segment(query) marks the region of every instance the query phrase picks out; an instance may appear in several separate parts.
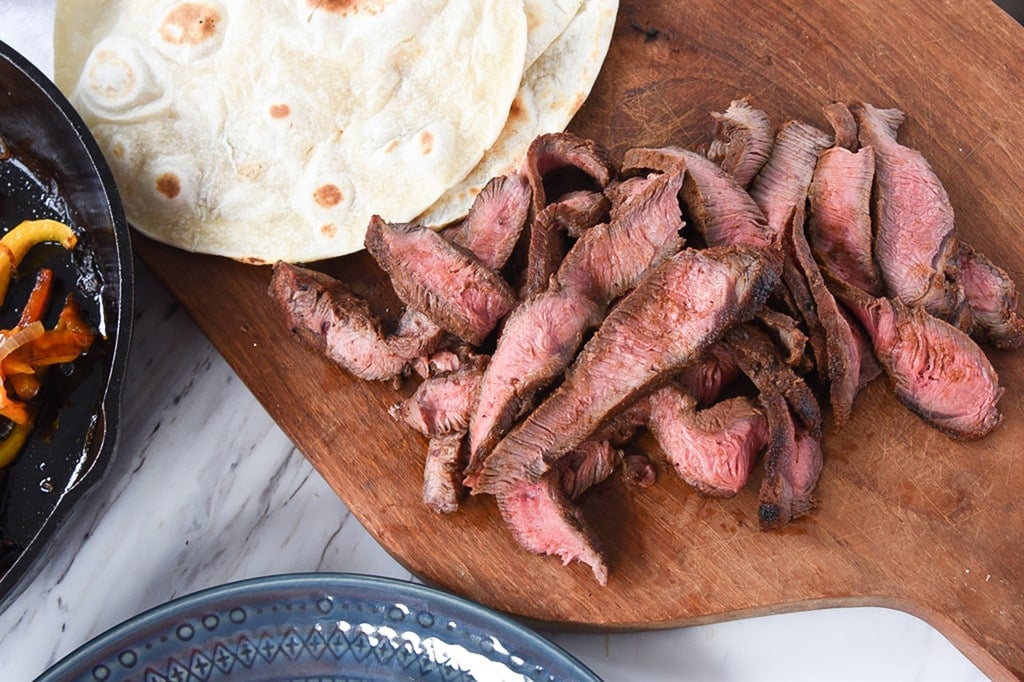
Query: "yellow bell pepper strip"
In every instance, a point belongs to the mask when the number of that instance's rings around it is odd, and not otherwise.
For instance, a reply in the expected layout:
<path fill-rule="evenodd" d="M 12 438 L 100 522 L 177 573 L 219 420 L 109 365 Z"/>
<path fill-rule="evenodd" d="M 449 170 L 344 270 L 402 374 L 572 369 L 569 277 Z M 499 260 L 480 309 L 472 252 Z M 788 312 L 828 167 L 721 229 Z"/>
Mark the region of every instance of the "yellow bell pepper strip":
<path fill-rule="evenodd" d="M 3 303 L 12 278 L 21 262 L 32 247 L 43 242 L 57 242 L 70 251 L 77 243 L 77 237 L 68 225 L 58 221 L 49 219 L 23 221 L 0 238 L 0 304 Z"/>
<path fill-rule="evenodd" d="M 12 463 L 24 445 L 32 429 L 32 424 L 15 424 L 7 436 L 0 444 L 0 469 L 1 469 Z"/>

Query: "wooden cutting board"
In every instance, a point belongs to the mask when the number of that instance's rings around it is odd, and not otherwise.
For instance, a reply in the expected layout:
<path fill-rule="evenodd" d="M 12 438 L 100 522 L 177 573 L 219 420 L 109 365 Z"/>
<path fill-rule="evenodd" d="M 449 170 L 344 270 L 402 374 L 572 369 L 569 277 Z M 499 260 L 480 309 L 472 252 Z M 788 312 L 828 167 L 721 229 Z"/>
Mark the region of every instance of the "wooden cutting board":
<path fill-rule="evenodd" d="M 732 501 L 704 499 L 663 469 L 656 486 L 636 490 L 615 477 L 591 492 L 581 506 L 608 548 L 610 580 L 602 589 L 585 567 L 527 554 L 506 534 L 491 498 L 472 498 L 455 514 L 439 517 L 419 503 L 424 440 L 388 417 L 386 409 L 412 389 L 360 383 L 291 338 L 266 295 L 269 269 L 178 251 L 138 237 L 137 252 L 180 301 L 285 431 L 385 548 L 423 580 L 511 614 L 552 625 L 606 629 L 656 628 L 827 606 L 878 605 L 909 611 L 936 626 L 992 677 L 1024 676 L 1024 352 L 990 354 L 1007 390 L 1000 404 L 1006 420 L 992 435 L 976 443 L 956 443 L 925 426 L 895 402 L 882 379 L 859 397 L 852 423 L 825 436 L 825 461 L 816 513 L 774 534 L 757 530 L 756 482 Z M 622 3 L 610 54 L 593 94 L 570 128 L 621 153 L 630 146 L 707 143 L 711 111 L 722 111 L 733 98 L 748 95 L 778 123 L 791 116 L 828 128 L 820 108 L 833 99 L 900 107 L 909 114 L 900 139 L 925 153 L 949 191 L 962 235 L 1024 284 L 1024 50 L 1024 29 L 986 0 L 892 4 L 886 0 L 839 2 L 783 0 L 743 3 L 691 0 Z M 387 298 L 381 275 L 364 252 L 317 265 L 379 300 Z"/>

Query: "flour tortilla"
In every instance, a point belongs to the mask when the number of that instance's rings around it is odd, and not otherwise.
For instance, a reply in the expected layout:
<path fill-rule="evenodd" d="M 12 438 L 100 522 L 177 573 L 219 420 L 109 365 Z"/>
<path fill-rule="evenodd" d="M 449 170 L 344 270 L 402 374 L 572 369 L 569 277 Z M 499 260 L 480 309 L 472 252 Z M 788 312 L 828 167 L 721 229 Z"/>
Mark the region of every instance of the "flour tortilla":
<path fill-rule="evenodd" d="M 464 217 L 476 196 L 492 177 L 515 171 L 521 167 L 529 144 L 537 135 L 563 131 L 588 96 L 603 64 L 611 39 L 618 7 L 618 0 L 583 0 L 576 15 L 562 32 L 526 71 L 506 124 L 494 145 L 487 151 L 478 165 L 464 178 L 445 192 L 431 207 L 417 218 L 417 223 L 438 228 Z"/>
<path fill-rule="evenodd" d="M 365 228 L 374 213 L 396 223 L 413 219 L 474 167 L 502 130 L 523 76 L 527 43 L 527 23 L 523 0 L 371 0 L 340 2 L 317 0 L 208 0 L 185 2 L 142 0 L 57 1 L 55 30 L 55 79 L 85 118 L 113 168 L 130 222 L 142 233 L 173 246 L 253 262 L 321 260 L 361 249 Z"/>

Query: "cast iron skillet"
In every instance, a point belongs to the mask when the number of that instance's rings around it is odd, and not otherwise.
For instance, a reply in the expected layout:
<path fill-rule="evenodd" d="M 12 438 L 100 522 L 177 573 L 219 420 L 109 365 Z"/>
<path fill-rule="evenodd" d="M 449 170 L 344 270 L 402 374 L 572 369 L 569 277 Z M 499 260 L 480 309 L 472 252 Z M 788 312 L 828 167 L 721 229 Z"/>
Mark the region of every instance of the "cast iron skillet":
<path fill-rule="evenodd" d="M 59 246 L 35 246 L 20 269 L 23 276 L 11 285 L 0 321 L 5 329 L 14 325 L 33 281 L 35 270 L 43 264 L 55 271 L 55 303 L 63 300 L 65 292 L 74 292 L 86 318 L 101 332 L 90 353 L 76 363 L 47 374 L 48 389 L 32 436 L 16 461 L 0 474 L 0 609 L 15 596 L 14 588 L 27 582 L 30 570 L 39 568 L 41 554 L 82 496 L 102 477 L 116 447 L 120 399 L 131 334 L 133 303 L 133 275 L 129 233 L 111 172 L 81 119 L 49 78 L 4 43 L 0 42 L 0 232 L 5 232 L 25 218 L 57 218 L 72 226 L 79 235 L 79 245 L 71 256 Z"/>

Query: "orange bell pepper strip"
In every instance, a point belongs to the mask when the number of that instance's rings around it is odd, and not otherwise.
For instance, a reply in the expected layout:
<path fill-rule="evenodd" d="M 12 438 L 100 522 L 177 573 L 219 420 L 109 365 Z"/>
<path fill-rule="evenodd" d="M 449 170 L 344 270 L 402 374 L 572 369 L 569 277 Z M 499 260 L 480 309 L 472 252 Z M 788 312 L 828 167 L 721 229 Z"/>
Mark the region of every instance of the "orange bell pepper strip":
<path fill-rule="evenodd" d="M 50 268 L 40 268 L 36 276 L 36 281 L 23 309 L 21 317 L 18 323 L 18 327 L 24 327 L 38 320 L 42 320 L 49 305 L 52 293 L 54 274 Z"/>

